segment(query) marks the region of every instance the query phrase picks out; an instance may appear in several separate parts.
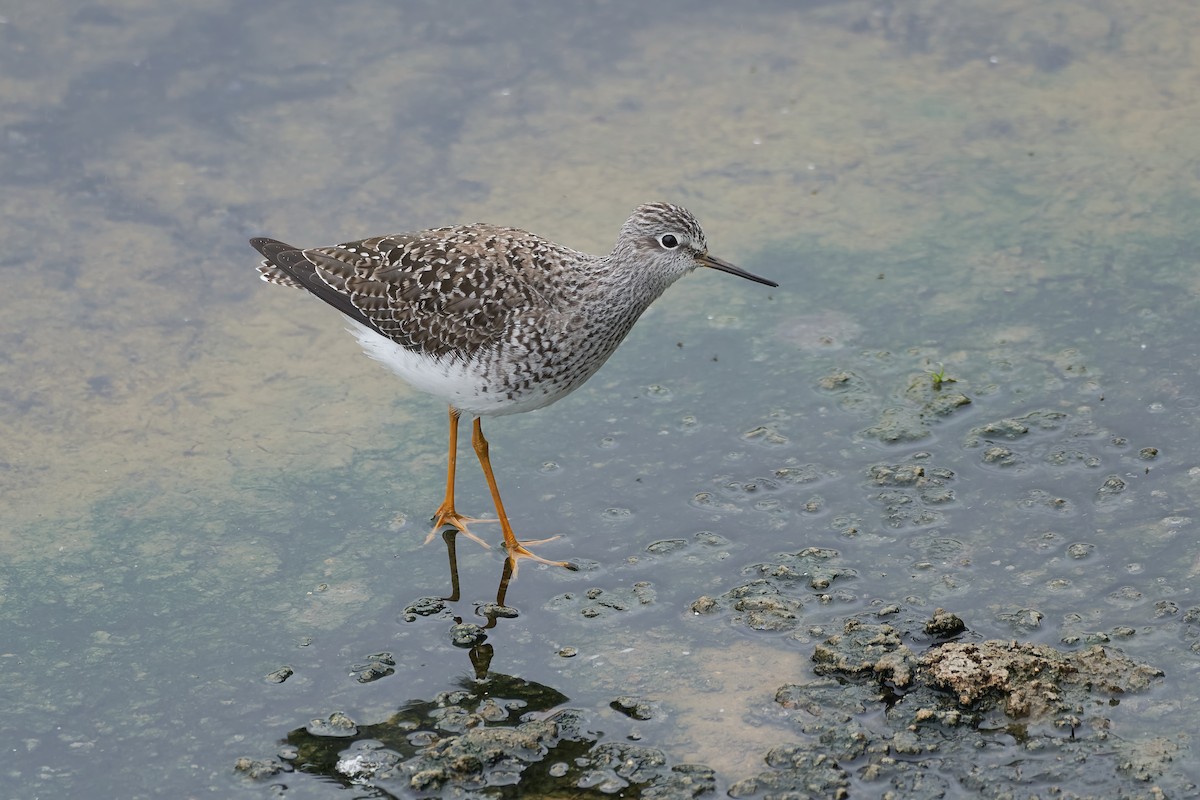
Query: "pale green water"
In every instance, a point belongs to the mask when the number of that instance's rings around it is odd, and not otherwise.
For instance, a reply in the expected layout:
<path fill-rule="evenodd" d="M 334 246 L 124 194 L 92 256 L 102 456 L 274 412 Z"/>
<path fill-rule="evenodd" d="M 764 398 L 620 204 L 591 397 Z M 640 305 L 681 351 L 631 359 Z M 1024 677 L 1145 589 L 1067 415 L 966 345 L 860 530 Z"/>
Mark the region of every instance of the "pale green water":
<path fill-rule="evenodd" d="M 289 732 L 340 709 L 364 724 L 383 721 L 408 700 L 427 701 L 473 671 L 467 652 L 449 643 L 447 617 L 401 620 L 416 597 L 448 593 L 444 545 L 420 546 L 443 484 L 444 411 L 362 358 L 334 312 L 255 281 L 251 234 L 317 244 L 420 226 L 479 219 L 523 226 L 584 249 L 605 250 L 631 207 L 651 198 L 683 202 L 701 217 L 715 253 L 782 283 L 776 292 L 719 275 L 693 276 L 671 290 L 592 383 L 555 408 L 488 424 L 504 496 L 521 535 L 565 534 L 544 553 L 594 564 L 582 574 L 525 569 L 506 600 L 521 613 L 489 630 L 493 670 L 552 687 L 615 741 L 636 730 L 641 743 L 717 770 L 719 791 L 764 768 L 763 753 L 793 732 L 767 723 L 776 687 L 807 676 L 816 628 L 889 603 L 919 615 L 947 606 L 978 636 L 1071 644 L 1100 638 L 1167 673 L 1159 686 L 1112 709 L 1114 736 L 1133 743 L 1158 736 L 1179 748 L 1171 764 L 1144 783 L 1097 756 L 1098 786 L 1065 788 L 1088 797 L 1163 789 L 1183 797 L 1200 778 L 1194 744 L 1200 568 L 1196 188 L 1200 183 L 1200 11 L 1184 1 L 1135 10 L 1116 2 L 718 5 L 570 5 L 364 4 L 54 5 L 6 13 L 0 31 L 3 290 L 0 294 L 0 675 L 2 779 L 12 797 L 262 796 L 271 790 L 233 772 L 237 757 L 270 758 Z M 830 547 L 857 577 L 840 582 L 834 603 L 807 602 L 799 636 L 764 635 L 688 607 L 746 581 L 742 568 L 806 547 Z M 880 490 L 868 468 L 915 461 L 953 474 L 942 497 Z M 494 596 L 500 557 L 461 542 L 462 618 Z M 977 428 L 1036 411 L 1060 421 L 1009 442 L 1011 459 L 987 461 Z M 360 685 L 349 672 L 383 650 L 396 657 L 395 674 Z M 487 496 L 464 448 L 462 509 L 484 512 Z M 631 692 L 655 704 L 655 718 L 640 725 L 608 708 Z M 330 796 L 341 790 L 310 776 L 289 775 L 287 796 Z M 940 418 L 925 403 L 954 390 L 973 402 Z M 587 589 L 624 607 L 585 617 Z M 1031 607 L 1044 616 L 1037 630 L 1014 628 L 1013 614 Z M 812 464 L 812 483 L 760 480 Z M 927 376 L 940 365 L 957 382 L 934 394 Z M 922 438 L 886 444 L 881 420 Z M 285 664 L 296 672 L 282 685 L 263 678 Z"/>

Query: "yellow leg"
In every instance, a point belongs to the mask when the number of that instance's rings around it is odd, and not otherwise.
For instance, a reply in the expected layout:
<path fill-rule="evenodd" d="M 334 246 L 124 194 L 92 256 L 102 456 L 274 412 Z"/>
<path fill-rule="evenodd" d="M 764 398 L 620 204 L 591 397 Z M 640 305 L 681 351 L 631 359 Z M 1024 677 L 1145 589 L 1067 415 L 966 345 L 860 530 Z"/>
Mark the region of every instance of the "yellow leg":
<path fill-rule="evenodd" d="M 454 497 L 459 414 L 456 408 L 449 407 L 449 443 L 447 481 L 445 498 L 433 517 L 434 526 L 424 542 L 428 544 L 442 527 L 448 525 L 452 526 L 468 537 L 487 548 L 491 547 L 467 528 L 468 523 L 494 522 L 498 520 L 467 517 L 458 513 L 455 508 Z"/>
<path fill-rule="evenodd" d="M 522 543 L 517 540 L 505 512 L 490 462 L 487 441 L 482 432 L 481 421 L 478 417 L 474 419 L 472 443 L 485 475 L 494 503 L 502 529 L 509 561 L 513 564 L 513 578 L 516 578 L 518 558 L 531 558 L 539 562 L 574 570 L 577 566 L 565 561 L 551 561 L 536 555 L 526 548 L 526 544 L 535 545 L 558 537 Z"/>

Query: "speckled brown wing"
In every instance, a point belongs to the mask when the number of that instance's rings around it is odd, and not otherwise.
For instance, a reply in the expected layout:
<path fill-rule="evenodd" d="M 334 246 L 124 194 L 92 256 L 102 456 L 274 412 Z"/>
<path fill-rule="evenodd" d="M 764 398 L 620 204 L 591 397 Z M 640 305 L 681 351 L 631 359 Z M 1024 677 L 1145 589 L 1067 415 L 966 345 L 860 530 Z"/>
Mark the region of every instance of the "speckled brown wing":
<path fill-rule="evenodd" d="M 343 312 L 403 346 L 435 357 L 453 352 L 466 357 L 501 338 L 518 308 L 524 315 L 550 309 L 545 297 L 534 287 L 546 281 L 545 266 L 539 260 L 549 243 L 523 231 L 480 224 L 380 237 L 300 251 L 272 249 L 269 245 L 254 244 L 268 260 L 260 270 L 268 281 L 302 286 Z"/>

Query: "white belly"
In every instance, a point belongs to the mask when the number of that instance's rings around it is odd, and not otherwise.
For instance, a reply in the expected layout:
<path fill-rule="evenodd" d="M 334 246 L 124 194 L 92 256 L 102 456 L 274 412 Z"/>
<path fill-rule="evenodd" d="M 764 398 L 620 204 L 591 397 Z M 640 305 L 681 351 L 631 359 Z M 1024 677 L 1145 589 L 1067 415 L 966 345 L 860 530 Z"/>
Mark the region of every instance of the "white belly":
<path fill-rule="evenodd" d="M 504 390 L 498 374 L 491 375 L 462 358 L 449 355 L 435 358 L 408 349 L 347 316 L 348 328 L 368 356 L 384 365 L 414 388 L 440 398 L 464 413 L 477 416 L 498 416 L 528 411 L 548 405 L 574 388 L 555 385 L 543 385 L 513 398 Z"/>

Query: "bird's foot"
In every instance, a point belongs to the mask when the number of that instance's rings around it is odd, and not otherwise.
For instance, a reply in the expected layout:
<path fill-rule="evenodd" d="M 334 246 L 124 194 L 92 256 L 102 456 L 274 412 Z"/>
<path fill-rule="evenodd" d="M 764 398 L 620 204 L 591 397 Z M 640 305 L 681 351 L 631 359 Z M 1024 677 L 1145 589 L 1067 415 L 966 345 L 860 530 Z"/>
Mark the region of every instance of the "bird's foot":
<path fill-rule="evenodd" d="M 508 554 L 508 558 L 512 566 L 512 578 L 516 579 L 520 560 L 527 558 L 543 564 L 561 567 L 573 571 L 578 570 L 578 566 L 571 562 L 550 560 L 537 555 L 527 548 L 556 540 L 561 537 L 557 535 L 546 539 L 519 541 L 514 537 L 512 541 L 506 541 L 504 545 Z"/>
<path fill-rule="evenodd" d="M 425 544 L 431 542 L 442 528 L 449 526 L 456 528 L 462 534 L 489 550 L 491 546 L 469 530 L 468 525 L 476 523 L 491 523 L 498 522 L 498 518 L 478 518 L 465 516 L 457 512 L 453 506 L 443 503 L 433 517 L 434 526 L 425 540 Z"/>

